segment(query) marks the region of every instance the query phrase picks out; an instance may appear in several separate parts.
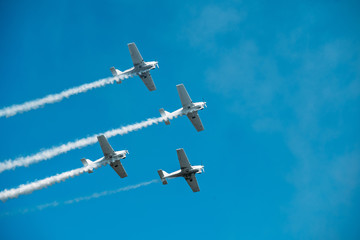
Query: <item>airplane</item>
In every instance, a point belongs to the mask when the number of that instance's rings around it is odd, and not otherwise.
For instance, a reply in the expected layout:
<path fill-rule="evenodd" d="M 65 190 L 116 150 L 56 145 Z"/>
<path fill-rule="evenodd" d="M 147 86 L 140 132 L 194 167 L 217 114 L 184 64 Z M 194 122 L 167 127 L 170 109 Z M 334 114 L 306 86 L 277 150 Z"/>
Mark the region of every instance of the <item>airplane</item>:
<path fill-rule="evenodd" d="M 149 71 L 156 68 L 156 67 L 160 68 L 157 61 L 144 62 L 143 58 L 142 57 L 135 44 L 136 43 L 129 43 L 128 46 L 133 63 L 134 67 L 131 68 L 123 72 L 122 72 L 114 67 L 111 67 L 110 70 L 112 73 L 113 77 L 118 77 L 122 76 L 127 77 L 135 75 L 138 75 L 144 83 L 149 90 L 149 91 L 153 91 L 156 90 L 156 87 L 151 76 Z M 121 83 L 121 79 L 119 77 L 116 81 L 120 84 Z"/>
<path fill-rule="evenodd" d="M 97 136 L 97 138 L 104 155 L 105 156 L 95 161 L 94 162 L 88 159 L 83 158 L 81 161 L 85 167 L 89 166 L 94 165 L 94 168 L 97 168 L 97 166 L 110 164 L 110 165 L 121 178 L 124 178 L 128 176 L 125 170 L 120 161 L 120 159 L 124 159 L 126 158 L 126 154 L 130 153 L 126 150 L 118 151 L 114 151 L 104 135 L 99 135 L 101 136 Z M 93 169 L 89 169 L 88 173 L 93 173 Z"/>
<path fill-rule="evenodd" d="M 204 128 L 200 118 L 198 114 L 198 111 L 204 109 L 204 107 L 207 107 L 206 102 L 199 102 L 193 103 L 183 84 L 178 84 L 180 85 L 176 85 L 179 96 L 182 104 L 182 108 L 179 109 L 171 113 L 170 113 L 166 111 L 162 108 L 159 110 L 162 118 L 163 118 L 166 125 L 170 125 L 170 119 L 171 119 L 180 115 L 187 115 L 187 116 L 194 126 L 197 131 L 199 132 L 204 130 Z"/>
<path fill-rule="evenodd" d="M 168 184 L 167 180 L 165 179 L 169 179 L 179 177 L 184 177 L 193 192 L 199 192 L 200 190 L 197 180 L 195 176 L 196 173 L 200 174 L 205 171 L 204 170 L 204 166 L 201 165 L 193 166 L 190 164 L 188 159 L 183 148 L 181 148 L 176 150 L 177 152 L 178 157 L 181 169 L 170 174 L 162 170 L 158 170 L 158 173 L 163 184 L 164 185 Z"/>

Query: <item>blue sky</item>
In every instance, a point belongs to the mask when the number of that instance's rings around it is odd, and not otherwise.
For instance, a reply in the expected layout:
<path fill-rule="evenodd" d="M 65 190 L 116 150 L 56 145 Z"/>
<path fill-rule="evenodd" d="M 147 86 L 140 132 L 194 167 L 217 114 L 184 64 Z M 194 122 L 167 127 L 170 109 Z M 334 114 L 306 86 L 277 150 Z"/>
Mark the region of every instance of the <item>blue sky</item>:
<path fill-rule="evenodd" d="M 22 239 L 30 237 L 40 239 L 87 238 L 157 239 L 162 238 L 183 239 L 185 233 L 194 238 L 211 239 L 359 239 L 360 175 L 359 124 L 360 83 L 359 4 L 355 1 L 303 1 L 299 3 L 284 1 L 135 1 L 58 1 L 54 2 L 40 1 L 1 1 L 0 6 L 0 62 L 0 107 L 20 103 L 110 76 L 109 67 L 114 66 L 123 71 L 132 65 L 126 43 L 135 42 L 145 60 L 159 60 L 160 69 L 151 72 L 158 90 L 149 92 L 138 77 L 126 80 L 120 85 L 109 85 L 33 111 L 0 120 L 0 160 L 24 156 L 55 145 L 157 116 L 159 107 L 171 111 L 181 107 L 175 85 L 183 82 L 194 101 L 207 100 L 208 108 L 199 113 L 206 130 L 198 134 L 185 117 L 176 119 L 168 126 L 161 124 L 108 140 L 115 150 L 128 149 L 131 154 L 122 163 L 130 176 L 121 180 L 110 167 L 104 167 L 92 174 L 85 174 L 47 188 L 0 204 L 0 214 L 27 209 L 56 201 L 60 202 L 159 178 L 156 169 L 178 170 L 176 148 L 184 148 L 192 164 L 204 163 L 206 172 L 198 177 L 201 192 L 193 194 L 183 179 L 170 180 L 166 187 L 158 183 L 105 197 L 28 213 L 0 217 L 0 235 L 2 239 Z M 75 150 L 41 163 L 0 174 L 0 189 L 8 188 L 83 166 L 79 160 L 84 157 L 94 160 L 102 156 L 100 147 L 96 144 L 79 150 Z"/>

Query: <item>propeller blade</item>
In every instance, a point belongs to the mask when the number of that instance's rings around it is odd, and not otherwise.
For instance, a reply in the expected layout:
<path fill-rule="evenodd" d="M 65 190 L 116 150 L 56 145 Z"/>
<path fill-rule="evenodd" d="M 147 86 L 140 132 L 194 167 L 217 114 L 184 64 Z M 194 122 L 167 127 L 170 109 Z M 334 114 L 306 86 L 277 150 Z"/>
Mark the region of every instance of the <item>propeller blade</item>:
<path fill-rule="evenodd" d="M 203 171 L 201 172 L 205 172 L 204 168 L 205 170 L 203 163 L 203 159 L 201 159 L 201 166 L 203 166 L 201 170 Z"/>
<path fill-rule="evenodd" d="M 206 102 L 204 98 L 202 98 L 203 102 L 204 102 L 204 106 L 207 107 Z"/>

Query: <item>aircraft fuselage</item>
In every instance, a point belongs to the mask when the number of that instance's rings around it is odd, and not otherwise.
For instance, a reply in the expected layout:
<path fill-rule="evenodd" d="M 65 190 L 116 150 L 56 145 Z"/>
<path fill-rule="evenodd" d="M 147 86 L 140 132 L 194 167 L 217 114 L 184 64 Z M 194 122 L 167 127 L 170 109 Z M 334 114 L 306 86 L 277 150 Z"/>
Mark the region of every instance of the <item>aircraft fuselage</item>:
<path fill-rule="evenodd" d="M 192 112 L 196 112 L 200 110 L 203 110 L 206 104 L 206 102 L 195 102 L 197 103 L 192 103 L 192 104 L 179 109 L 173 112 L 169 114 L 176 116 L 180 115 L 186 115 Z"/>
<path fill-rule="evenodd" d="M 201 174 L 203 171 L 204 166 L 200 165 L 196 165 L 198 166 L 191 166 L 191 169 L 187 168 L 181 169 L 177 171 L 171 173 L 167 175 L 166 174 L 166 178 L 173 178 L 180 177 L 184 177 L 186 178 L 192 174 L 196 174 L 197 173 Z"/>
<path fill-rule="evenodd" d="M 141 75 L 141 73 L 151 71 L 149 70 L 155 69 L 158 63 L 157 61 L 153 61 L 149 62 L 145 62 L 141 64 L 139 64 L 123 72 L 125 74 L 134 74 Z"/>
<path fill-rule="evenodd" d="M 127 150 L 123 150 L 121 151 L 115 151 L 115 154 L 108 157 L 103 157 L 95 161 L 94 162 L 94 163 L 99 164 L 105 165 L 111 163 L 112 163 L 119 160 L 124 159 L 126 158 L 126 154 L 128 154 L 128 152 Z"/>

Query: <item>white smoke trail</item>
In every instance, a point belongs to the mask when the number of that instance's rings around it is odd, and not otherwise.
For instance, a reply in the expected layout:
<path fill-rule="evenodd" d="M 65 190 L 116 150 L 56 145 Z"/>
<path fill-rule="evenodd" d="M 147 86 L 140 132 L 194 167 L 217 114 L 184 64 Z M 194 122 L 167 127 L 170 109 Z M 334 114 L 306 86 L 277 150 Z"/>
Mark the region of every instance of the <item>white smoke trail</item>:
<path fill-rule="evenodd" d="M 20 195 L 23 195 L 32 193 L 33 191 L 41 189 L 49 186 L 53 184 L 58 183 L 67 179 L 71 177 L 77 176 L 85 172 L 101 167 L 102 165 L 97 163 L 93 163 L 85 167 L 79 168 L 65 172 L 40 180 L 35 181 L 30 183 L 20 185 L 16 188 L 8 189 L 6 189 L 0 192 L 0 200 L 4 202 L 12 198 L 16 198 Z"/>
<path fill-rule="evenodd" d="M 64 204 L 68 204 L 77 203 L 83 201 L 110 195 L 125 191 L 127 191 L 138 188 L 144 186 L 146 186 L 159 181 L 160 180 L 153 180 L 129 186 L 128 186 L 114 190 L 108 191 L 104 191 L 99 193 L 95 193 L 89 196 L 81 197 L 70 200 L 64 202 Z"/>
<path fill-rule="evenodd" d="M 97 134 L 84 138 L 70 142 L 44 150 L 35 154 L 24 157 L 20 157 L 13 160 L 7 160 L 3 162 L 0 162 L 0 173 L 6 170 L 14 169 L 17 167 L 23 166 L 27 167 L 31 164 L 50 159 L 58 155 L 68 152 L 68 151 L 81 148 L 97 142 L 97 136 L 103 134 L 108 138 L 119 135 L 123 135 L 152 125 L 163 121 L 165 120 L 161 117 L 157 118 L 153 118 L 137 123 L 108 131 L 104 133 Z M 181 114 L 177 113 L 168 115 L 169 119 L 176 118 Z"/>
<path fill-rule="evenodd" d="M 36 207 L 31 208 L 19 209 L 15 211 L 11 211 L 3 212 L 4 213 L 0 214 L 0 217 L 11 216 L 13 216 L 17 214 L 24 214 L 36 211 L 40 211 L 46 209 L 46 208 L 55 207 L 59 205 L 60 204 L 56 201 L 53 202 L 44 204 L 36 206 Z"/>
<path fill-rule="evenodd" d="M 33 208 L 28 208 L 19 210 L 15 212 L 6 212 L 0 215 L 1 216 L 11 216 L 17 214 L 23 214 L 36 211 L 40 211 L 48 208 L 60 206 L 58 205 L 67 205 L 80 202 L 83 201 L 87 201 L 92 199 L 110 195 L 139 188 L 145 186 L 147 186 L 153 183 L 159 182 L 159 180 L 152 180 L 150 181 L 144 182 L 134 185 L 132 185 L 109 191 L 104 191 L 99 193 L 95 193 L 91 195 L 82 197 L 79 197 L 74 199 L 61 202 L 56 201 L 44 204 L 39 205 Z"/>
<path fill-rule="evenodd" d="M 26 102 L 21 104 L 17 104 L 7 107 L 0 109 L 0 117 L 9 117 L 13 116 L 17 114 L 36 109 L 45 105 L 61 101 L 65 98 L 69 98 L 70 96 L 89 91 L 90 90 L 96 88 L 102 87 L 109 84 L 113 84 L 118 79 L 122 80 L 129 77 L 134 75 L 119 75 L 121 76 L 105 78 L 94 82 L 81 85 L 80 86 L 68 89 L 56 94 L 50 94 L 45 97 Z"/>

